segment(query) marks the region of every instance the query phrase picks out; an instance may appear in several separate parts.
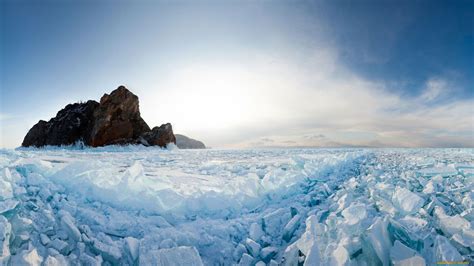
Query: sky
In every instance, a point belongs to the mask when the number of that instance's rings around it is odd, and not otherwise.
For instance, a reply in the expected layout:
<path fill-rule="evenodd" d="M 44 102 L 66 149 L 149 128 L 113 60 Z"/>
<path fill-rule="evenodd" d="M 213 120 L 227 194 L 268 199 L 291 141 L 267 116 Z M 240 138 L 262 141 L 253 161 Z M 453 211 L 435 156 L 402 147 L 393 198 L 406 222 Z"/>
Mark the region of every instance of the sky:
<path fill-rule="evenodd" d="M 474 147 L 474 1 L 343 0 L 323 1 L 261 1 L 257 0 L 227 1 L 131 1 L 119 0 L 47 1 L 3 0 L 0 4 L 0 147 L 12 148 L 20 146 L 28 130 L 41 119 L 48 120 L 67 104 L 90 99 L 97 100 L 122 84 L 139 96 L 141 115 L 151 128 L 170 121 L 175 132 L 201 140 L 208 146 L 216 148 L 282 147 Z"/>

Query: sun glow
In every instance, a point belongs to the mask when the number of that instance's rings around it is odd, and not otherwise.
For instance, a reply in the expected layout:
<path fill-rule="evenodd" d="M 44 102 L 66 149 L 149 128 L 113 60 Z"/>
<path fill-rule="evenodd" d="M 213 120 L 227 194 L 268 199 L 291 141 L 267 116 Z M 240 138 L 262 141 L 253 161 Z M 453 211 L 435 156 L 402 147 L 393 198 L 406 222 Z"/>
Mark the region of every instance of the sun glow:
<path fill-rule="evenodd" d="M 181 130 L 191 130 L 195 131 L 206 130 L 219 130 L 232 128 L 244 124 L 250 124 L 265 115 L 265 97 L 261 96 L 267 85 L 254 74 L 242 67 L 238 66 L 206 65 L 191 65 L 176 71 L 169 76 L 164 83 L 158 85 L 153 98 L 148 101 L 156 103 L 148 105 L 145 100 L 142 106 L 144 117 L 153 114 L 152 120 L 156 117 L 166 112 L 168 119 Z M 165 97 L 166 101 L 156 101 Z"/>

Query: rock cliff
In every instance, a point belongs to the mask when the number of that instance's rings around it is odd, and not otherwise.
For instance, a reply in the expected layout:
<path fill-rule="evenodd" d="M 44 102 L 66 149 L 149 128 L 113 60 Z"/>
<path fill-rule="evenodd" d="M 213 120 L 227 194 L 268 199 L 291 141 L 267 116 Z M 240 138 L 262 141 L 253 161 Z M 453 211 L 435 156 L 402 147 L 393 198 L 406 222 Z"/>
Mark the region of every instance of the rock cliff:
<path fill-rule="evenodd" d="M 116 144 L 140 144 L 165 147 L 168 143 L 177 143 L 170 123 L 164 124 L 151 130 L 145 121 L 140 116 L 138 97 L 122 85 L 109 94 L 104 94 L 99 103 L 92 100 L 82 103 L 69 104 L 63 109 L 58 112 L 56 116 L 48 121 L 41 120 L 29 130 L 23 141 L 22 146 L 28 147 L 29 146 L 41 147 L 47 145 L 71 145 L 81 140 L 85 145 L 95 147 Z"/>

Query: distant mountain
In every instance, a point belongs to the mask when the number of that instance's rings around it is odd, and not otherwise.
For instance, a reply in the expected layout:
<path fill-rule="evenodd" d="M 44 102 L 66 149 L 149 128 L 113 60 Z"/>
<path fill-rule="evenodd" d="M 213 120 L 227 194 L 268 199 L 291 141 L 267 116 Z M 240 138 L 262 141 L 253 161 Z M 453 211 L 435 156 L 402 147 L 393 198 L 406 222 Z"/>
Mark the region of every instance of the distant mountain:
<path fill-rule="evenodd" d="M 176 140 L 176 145 L 181 149 L 205 149 L 206 147 L 203 142 L 196 140 L 180 134 L 175 134 Z"/>

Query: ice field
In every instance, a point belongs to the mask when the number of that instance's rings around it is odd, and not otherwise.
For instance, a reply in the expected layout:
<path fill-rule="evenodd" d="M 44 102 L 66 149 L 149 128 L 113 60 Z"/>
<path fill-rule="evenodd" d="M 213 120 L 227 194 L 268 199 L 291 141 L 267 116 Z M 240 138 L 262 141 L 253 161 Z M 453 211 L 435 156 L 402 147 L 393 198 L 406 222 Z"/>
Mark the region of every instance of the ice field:
<path fill-rule="evenodd" d="M 0 150 L 0 265 L 286 265 L 431 265 L 443 262 L 473 263 L 474 257 L 474 149 L 276 149 L 244 150 L 169 150 L 130 146 L 87 149 L 34 149 Z"/>

